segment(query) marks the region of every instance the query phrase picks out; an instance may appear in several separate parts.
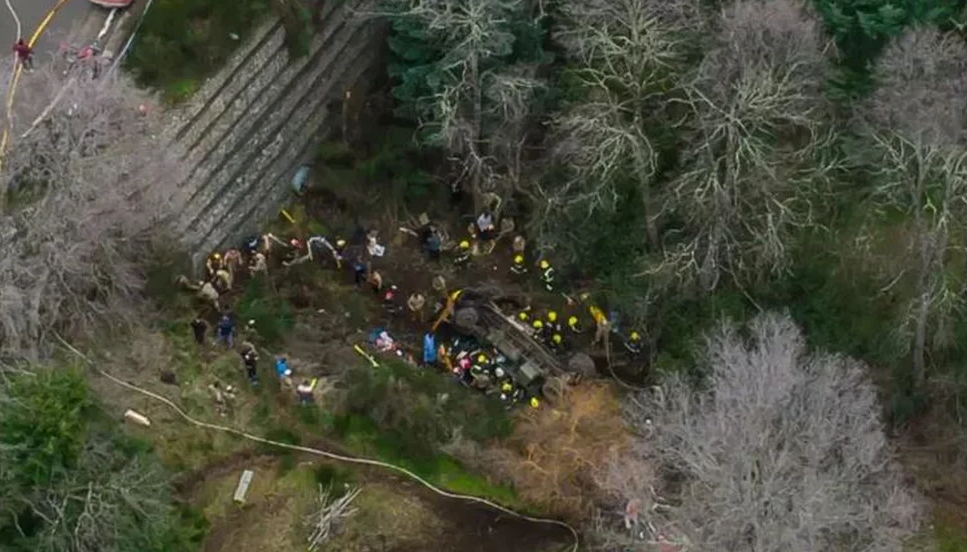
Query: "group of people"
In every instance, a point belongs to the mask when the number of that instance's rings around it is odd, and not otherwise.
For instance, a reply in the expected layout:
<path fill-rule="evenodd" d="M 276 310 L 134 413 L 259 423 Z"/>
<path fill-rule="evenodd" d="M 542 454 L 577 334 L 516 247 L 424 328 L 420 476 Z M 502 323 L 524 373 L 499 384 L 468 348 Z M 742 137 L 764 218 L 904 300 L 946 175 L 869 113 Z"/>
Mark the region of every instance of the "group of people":
<path fill-rule="evenodd" d="M 181 276 L 179 281 L 220 313 L 216 328 L 216 344 L 234 347 L 235 323 L 231 311 L 222 307 L 222 298 L 233 289 L 240 273 L 249 276 L 269 272 L 269 265 L 288 267 L 309 262 L 331 264 L 334 269 L 349 268 L 357 287 L 369 287 L 387 313 L 396 315 L 408 310 L 414 322 L 424 324 L 428 301 L 422 292 L 414 291 L 404 300 L 397 286 L 386 281 L 380 271 L 373 268 L 373 261 L 387 253 L 376 230 L 360 231 L 351 248 L 345 239 L 316 235 L 303 240 L 295 237 L 286 240 L 269 233 L 245 239 L 240 247 L 211 253 L 205 261 L 205 278 L 194 283 Z M 497 349 L 471 338 L 457 338 L 449 346 L 436 344 L 436 324 L 424 334 L 422 353 L 419 359 L 381 329 L 373 333 L 369 342 L 381 353 L 393 353 L 416 365 L 443 367 L 468 387 L 494 394 L 509 404 L 525 401 L 535 408 L 539 405 L 539 397 L 515 382 L 509 362 Z M 621 335 L 624 346 L 633 356 L 641 352 L 643 343 L 639 332 L 620 333 L 615 315 L 608 316 L 583 293 L 577 302 L 567 297 L 566 315 L 562 316 L 552 308 L 539 315 L 536 308 L 527 307 L 516 314 L 517 323 L 555 353 L 568 352 L 573 337 L 585 331 L 585 320 L 589 318 L 595 328 L 593 344 L 600 344 L 611 332 Z M 507 229 L 498 232 L 494 212 L 487 208 L 467 229 L 468 237 L 459 241 L 451 252 L 453 264 L 460 269 L 472 263 L 473 257 L 492 253 L 498 239 Z M 530 273 L 531 265 L 538 268 L 541 288 L 552 293 L 556 285 L 554 268 L 548 259 L 542 258 L 532 265 L 526 261 L 527 241 L 519 233 L 511 242 L 511 273 L 516 279 Z M 437 226 L 430 221 L 416 233 L 429 260 L 441 261 L 446 240 Z M 301 404 L 310 404 L 315 381 L 306 380 L 294 386 L 287 358 L 276 357 L 276 371 L 283 384 L 295 388 Z M 450 291 L 444 276 L 437 274 L 431 279 L 433 314 L 438 316 L 462 291 Z M 258 353 L 251 339 L 244 339 L 239 351 L 248 378 L 253 385 L 258 385 Z M 204 320 L 197 318 L 192 324 L 199 342 L 204 342 Z M 242 331 L 254 334 L 254 322 L 250 321 Z M 365 352 L 375 367 L 379 362 Z"/>

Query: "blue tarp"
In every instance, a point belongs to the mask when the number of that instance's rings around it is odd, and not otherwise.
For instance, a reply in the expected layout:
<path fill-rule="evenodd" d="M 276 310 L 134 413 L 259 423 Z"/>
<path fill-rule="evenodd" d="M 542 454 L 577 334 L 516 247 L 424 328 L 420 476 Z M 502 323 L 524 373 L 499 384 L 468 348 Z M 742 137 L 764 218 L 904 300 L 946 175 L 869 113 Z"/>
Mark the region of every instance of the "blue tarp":
<path fill-rule="evenodd" d="M 423 360 L 425 364 L 431 364 L 436 362 L 437 351 L 433 334 L 428 332 L 424 335 L 423 342 Z"/>

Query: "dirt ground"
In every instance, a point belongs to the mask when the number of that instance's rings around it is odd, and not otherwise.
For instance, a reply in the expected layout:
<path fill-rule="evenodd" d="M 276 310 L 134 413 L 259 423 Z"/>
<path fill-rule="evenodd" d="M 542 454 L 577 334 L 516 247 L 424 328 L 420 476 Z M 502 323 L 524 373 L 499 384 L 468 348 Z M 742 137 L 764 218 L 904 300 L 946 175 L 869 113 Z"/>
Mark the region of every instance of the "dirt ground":
<path fill-rule="evenodd" d="M 563 281 L 558 282 L 559 289 L 551 294 L 542 288 L 536 267 L 531 267 L 530 273 L 524 276 L 513 275 L 510 271 L 513 255 L 511 247 L 513 235 L 501 236 L 491 254 L 475 256 L 469 265 L 459 269 L 454 267 L 450 256 L 445 251 L 439 261 L 430 261 L 424 254 L 416 237 L 400 231 L 399 226 L 406 226 L 415 221 L 400 221 L 392 216 L 363 221 L 352 214 L 350 204 L 354 197 L 344 198 L 327 191 L 309 191 L 304 202 L 305 217 L 313 221 L 326 221 L 328 235 L 350 239 L 354 234 L 358 236 L 366 229 L 375 228 L 379 230 L 379 242 L 387 247 L 386 256 L 373 259 L 372 268 L 380 272 L 386 286 L 397 285 L 400 305 L 411 293 L 420 292 L 428 299 L 423 323 L 418 323 L 405 314 L 394 317 L 378 314 L 370 323 L 387 327 L 394 336 L 416 346 L 421 345 L 421 336 L 432 323 L 432 306 L 435 301 L 442 301 L 431 288 L 431 280 L 436 274 L 445 277 L 449 290 L 464 288 L 481 288 L 491 290 L 506 299 L 500 306 L 512 315 L 518 307 L 531 306 L 534 315 L 543 317 L 549 310 L 557 311 L 562 326 L 570 315 L 578 316 L 585 331 L 581 335 L 565 332 L 566 350 L 560 355 L 563 362 L 574 352 L 586 352 L 595 360 L 600 374 L 610 377 L 604 350 L 592 347 L 592 322 L 585 310 L 578 305 L 568 306 L 567 296 L 577 299 L 578 291 L 587 290 Z M 633 358 L 623 350 L 617 336 L 612 336 L 612 367 L 623 379 L 634 382 L 644 381 L 648 374 L 647 352 Z M 454 242 L 469 237 L 466 228 L 471 218 L 451 215 L 434 221 Z M 347 268 L 337 277 L 351 283 L 352 277 Z M 373 304 L 379 303 L 366 287 L 362 294 L 372 296 Z M 535 259 L 527 258 L 532 265 Z"/>
<path fill-rule="evenodd" d="M 505 551 L 557 551 L 568 545 L 571 535 L 557 527 L 539 525 L 501 515 L 486 507 L 438 496 L 418 484 L 375 469 L 362 469 L 352 471 L 353 482 L 344 484 L 359 486 L 362 492 L 354 503 L 359 511 L 323 549 L 353 552 L 400 552 L 416 550 L 465 550 L 474 552 Z M 179 484 L 187 501 L 204 512 L 211 525 L 203 546 L 206 552 L 304 551 L 306 532 L 301 523 L 316 503 L 318 483 L 314 471 L 329 464 L 304 454 L 291 459 L 241 452 L 191 475 Z M 232 497 L 239 477 L 244 469 L 254 470 L 255 475 L 244 505 L 233 504 Z M 295 463 L 287 470 L 284 465 Z"/>

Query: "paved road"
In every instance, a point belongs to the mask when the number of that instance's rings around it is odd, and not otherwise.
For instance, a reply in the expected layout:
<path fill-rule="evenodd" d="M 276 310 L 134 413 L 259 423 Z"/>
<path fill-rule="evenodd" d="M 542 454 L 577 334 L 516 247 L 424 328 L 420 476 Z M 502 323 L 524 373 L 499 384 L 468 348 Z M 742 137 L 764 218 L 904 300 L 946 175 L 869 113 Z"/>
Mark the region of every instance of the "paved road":
<path fill-rule="evenodd" d="M 52 21 L 44 34 L 38 39 L 37 48 L 39 53 L 55 50 L 67 34 L 73 24 L 78 23 L 85 14 L 88 7 L 88 0 L 70 0 L 61 9 Z M 55 5 L 57 0 L 9 0 L 21 21 L 24 38 L 28 39 L 49 10 Z M 0 47 L 4 54 L 9 53 L 16 38 L 16 24 L 4 0 L 0 0 Z"/>

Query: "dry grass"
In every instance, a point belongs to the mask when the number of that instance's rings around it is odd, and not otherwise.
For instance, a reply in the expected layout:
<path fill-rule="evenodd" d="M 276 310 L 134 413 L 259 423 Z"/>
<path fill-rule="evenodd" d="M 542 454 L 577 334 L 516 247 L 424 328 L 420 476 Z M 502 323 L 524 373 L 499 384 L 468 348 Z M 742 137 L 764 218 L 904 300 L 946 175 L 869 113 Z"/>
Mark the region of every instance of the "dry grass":
<path fill-rule="evenodd" d="M 610 498 L 608 476 L 610 464 L 627 453 L 632 439 L 623 419 L 621 408 L 612 386 L 602 382 L 588 382 L 568 389 L 554 408 L 547 407 L 522 412 L 511 437 L 504 442 L 486 449 L 481 449 L 463 441 L 455 443 L 448 450 L 465 462 L 486 470 L 513 485 L 519 497 L 526 502 L 537 504 L 556 514 L 577 520 L 584 519 L 591 511 L 594 504 Z"/>

